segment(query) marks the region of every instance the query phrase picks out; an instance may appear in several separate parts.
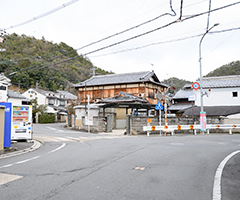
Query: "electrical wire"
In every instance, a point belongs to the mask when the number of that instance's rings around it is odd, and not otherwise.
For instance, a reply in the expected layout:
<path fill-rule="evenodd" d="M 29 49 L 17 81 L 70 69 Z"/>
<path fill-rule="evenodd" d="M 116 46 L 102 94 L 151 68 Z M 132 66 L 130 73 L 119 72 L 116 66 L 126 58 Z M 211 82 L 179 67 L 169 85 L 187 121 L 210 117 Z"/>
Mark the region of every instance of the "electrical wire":
<path fill-rule="evenodd" d="M 5 29 L 6 30 L 7 30 L 21 26 L 29 23 L 44 17 L 56 12 L 72 4 L 77 2 L 78 1 L 80 0 L 72 0 L 62 5 L 47 12 L 32 18 L 33 19 L 30 19 L 24 22 L 14 25 L 11 26 Z"/>
<path fill-rule="evenodd" d="M 111 38 L 118 35 L 122 34 L 131 30 L 137 28 L 154 21 L 160 18 L 161 17 L 168 15 L 172 16 L 176 16 L 176 12 L 173 10 L 172 5 L 172 0 L 169 1 L 171 11 L 173 12 L 171 13 L 165 13 L 156 17 L 152 19 L 137 25 L 125 30 L 109 36 L 97 41 L 96 41 L 84 46 L 77 49 L 74 49 L 66 53 L 68 54 L 72 52 L 77 51 L 90 46 L 92 45 L 100 42 Z M 64 55 L 59 55 L 61 56 L 57 56 L 51 59 L 51 60 L 62 57 Z M 35 67 L 36 65 L 32 66 L 30 66 L 25 69 L 27 69 L 32 68 L 30 67 Z M 24 69 L 20 70 L 23 71 Z"/>
<path fill-rule="evenodd" d="M 152 30 L 135 36 L 121 41 L 104 47 L 91 51 L 87 53 L 83 54 L 85 56 L 111 47 L 137 38 L 148 34 L 156 31 L 167 27 L 180 21 L 178 20 L 176 20 L 172 22 L 165 25 Z M 203 15 L 209 13 L 209 11 L 205 12 L 204 12 L 187 17 L 185 19 L 181 19 L 181 22 Z M 228 7 L 236 5 L 240 3 L 240 1 L 231 4 L 211 10 L 210 12 L 214 12 Z M 40 69 L 44 67 L 49 67 L 49 66 L 58 64 L 69 61 L 78 57 L 79 57 L 79 55 L 68 59 L 66 59 L 61 61 L 53 64 L 50 64 L 46 66 L 41 67 Z M 223 32 L 225 31 L 236 30 L 234 27 L 233 29 L 225 30 L 221 31 Z M 171 0 L 170 2 L 170 6 L 172 9 Z M 172 10 L 175 14 L 176 14 L 174 10 Z M 36 69 L 33 71 L 37 70 L 39 69 Z M 71 52 L 75 50 L 70 51 Z M 14 75 L 15 76 L 18 74 Z M 238 27 L 237 29 L 239 29 Z M 213 33 L 212 31 L 211 33 Z"/>
<path fill-rule="evenodd" d="M 114 34 L 106 37 L 97 41 L 91 43 L 76 49 L 77 51 L 90 46 L 94 44 L 98 43 L 111 38 L 124 33 L 134 29 L 137 28 L 138 28 L 144 25 L 154 21 L 164 16 L 165 16 L 169 15 L 173 17 L 176 16 L 176 12 L 173 10 L 172 5 L 172 0 L 170 0 L 170 8 L 173 13 L 174 14 L 169 13 L 165 13 L 158 16 L 152 19 L 137 25 L 130 28 L 126 29 L 125 30 Z"/>
<path fill-rule="evenodd" d="M 126 52 L 131 51 L 137 50 L 149 47 L 151 46 L 164 44 L 169 43 L 181 41 L 190 39 L 199 37 L 203 35 L 205 33 L 201 33 L 201 34 L 194 35 L 181 38 L 165 41 L 157 42 L 149 44 L 147 44 L 145 45 L 132 48 L 121 50 L 113 52 L 100 55 L 92 56 L 90 57 L 100 57 L 109 55 L 113 54 L 122 53 Z M 207 34 L 213 34 L 226 32 L 240 30 L 240 27 L 236 27 L 236 28 L 227 29 L 219 31 L 212 31 Z"/>
<path fill-rule="evenodd" d="M 112 44 L 95 50 L 88 52 L 82 55 L 89 55 L 96 52 L 112 47 L 120 44 L 137 38 L 154 32 L 167 27 L 171 25 L 179 22 L 179 20 L 175 20 L 165 25 L 152 30 L 146 32 L 135 36 Z M 202 15 L 210 13 L 209 12 L 209 11 L 205 12 L 204 12 L 187 17 L 185 19 L 181 19 L 181 22 L 197 17 Z M 238 2 L 237 2 L 221 7 L 211 10 L 210 12 L 213 12 L 226 8 L 240 3 L 240 1 Z"/>

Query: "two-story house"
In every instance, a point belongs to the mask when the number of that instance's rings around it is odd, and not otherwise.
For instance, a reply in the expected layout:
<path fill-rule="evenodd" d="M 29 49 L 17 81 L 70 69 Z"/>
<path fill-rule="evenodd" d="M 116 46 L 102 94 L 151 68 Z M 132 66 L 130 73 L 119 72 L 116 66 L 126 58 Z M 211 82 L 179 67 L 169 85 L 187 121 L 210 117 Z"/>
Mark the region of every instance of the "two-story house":
<path fill-rule="evenodd" d="M 83 82 L 73 85 L 78 91 L 78 99 L 83 104 L 87 102 L 87 95 L 90 95 L 90 102 L 96 102 L 102 99 L 113 97 L 121 92 L 129 93 L 147 100 L 148 102 L 153 104 L 157 104 L 158 100 L 156 96 L 157 91 L 164 91 L 164 88 L 168 88 L 168 85 L 161 83 L 158 78 L 154 71 L 145 71 L 143 72 L 138 72 L 118 74 L 111 74 L 98 76 L 94 76 L 87 80 Z"/>
<path fill-rule="evenodd" d="M 56 120 L 59 121 L 64 121 L 66 120 L 67 110 L 67 102 L 73 98 L 77 99 L 76 95 L 74 98 L 71 93 L 67 92 L 63 92 L 59 91 L 55 92 L 38 89 L 32 88 L 30 88 L 22 94 L 24 96 L 31 100 L 36 99 L 38 105 L 46 105 L 47 107 L 47 112 L 50 113 L 54 113 L 56 116 Z M 70 99 L 67 98 L 70 96 Z"/>
<path fill-rule="evenodd" d="M 94 76 L 87 80 L 83 82 L 73 85 L 77 89 L 78 93 L 78 101 L 80 101 L 82 105 L 87 104 L 88 100 L 87 96 L 90 97 L 89 102 L 94 103 L 98 102 L 102 100 L 115 97 L 120 94 L 131 94 L 139 98 L 144 100 L 150 104 L 155 105 L 157 104 L 158 100 L 156 95 L 157 91 L 164 91 L 165 88 L 168 88 L 168 85 L 161 83 L 158 78 L 154 71 L 146 71 L 142 72 L 138 72 L 118 74 L 111 74 L 98 76 Z M 116 128 L 126 128 L 126 114 L 129 112 L 126 112 L 126 108 L 119 105 L 114 107 L 115 118 L 116 124 Z M 87 113 L 85 108 L 85 110 L 85 116 Z M 146 113 L 148 110 L 146 108 Z M 144 108 L 144 106 L 141 107 Z"/>

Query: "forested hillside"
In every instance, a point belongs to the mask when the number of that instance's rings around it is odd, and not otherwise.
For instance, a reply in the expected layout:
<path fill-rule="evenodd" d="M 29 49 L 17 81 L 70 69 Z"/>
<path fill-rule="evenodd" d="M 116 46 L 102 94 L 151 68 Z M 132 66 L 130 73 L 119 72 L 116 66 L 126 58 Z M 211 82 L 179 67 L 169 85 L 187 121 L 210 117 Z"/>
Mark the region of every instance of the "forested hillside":
<path fill-rule="evenodd" d="M 88 58 L 78 54 L 73 48 L 62 42 L 58 44 L 44 40 L 44 36 L 41 40 L 24 35 L 11 34 L 11 35 L 6 36 L 4 43 L 0 43 L 0 73 L 4 73 L 4 75 L 11 79 L 13 84 L 19 85 L 23 88 L 35 87 L 36 84 L 43 89 L 49 89 L 54 91 L 58 89 L 69 90 L 71 87 L 72 83 L 78 83 L 90 77 L 94 66 Z M 102 74 L 110 73 L 99 68 L 97 68 L 95 73 Z"/>
<path fill-rule="evenodd" d="M 219 76 L 237 75 L 240 75 L 240 61 L 234 61 L 236 62 L 232 62 L 228 64 L 222 66 L 207 74 L 206 77 Z"/>
<path fill-rule="evenodd" d="M 183 87 L 183 86 L 187 84 L 191 84 L 194 83 L 186 80 L 180 79 L 179 79 L 175 77 L 172 77 L 163 81 L 161 82 L 170 86 L 174 86 L 176 88 L 176 92 L 177 91 Z"/>
<path fill-rule="evenodd" d="M 205 76 L 204 77 L 224 76 L 235 75 L 240 75 L 240 61 L 236 61 L 222 66 L 209 73 Z M 175 77 L 172 77 L 168 79 L 163 81 L 162 82 L 168 85 L 174 86 L 176 89 L 177 90 L 178 90 L 184 86 L 186 84 L 192 84 L 192 82 L 185 80 L 179 79 Z"/>

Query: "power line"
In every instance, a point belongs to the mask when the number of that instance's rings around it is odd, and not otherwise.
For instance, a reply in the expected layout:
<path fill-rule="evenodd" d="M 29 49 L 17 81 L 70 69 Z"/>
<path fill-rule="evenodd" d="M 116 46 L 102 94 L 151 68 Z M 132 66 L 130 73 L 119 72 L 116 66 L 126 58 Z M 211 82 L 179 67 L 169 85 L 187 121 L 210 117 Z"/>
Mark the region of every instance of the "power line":
<path fill-rule="evenodd" d="M 152 19 L 142 23 L 130 28 L 125 30 L 109 36 L 97 41 L 96 41 L 84 46 L 77 49 L 74 49 L 66 53 L 68 54 L 72 52 L 77 51 L 92 45 L 100 42 L 111 38 L 118 35 L 122 34 L 131 30 L 139 27 L 149 23 L 158 19 L 161 17 L 168 15 L 172 16 L 176 16 L 176 12 L 173 10 L 172 5 L 172 0 L 169 1 L 171 12 L 172 10 L 173 14 L 171 13 L 165 13 L 156 17 Z M 26 68 L 19 70 L 21 71 L 26 70 L 33 67 L 38 66 L 36 65 L 32 65 L 34 66 L 30 66 Z M 51 60 L 64 56 L 62 55 L 58 56 L 56 56 L 51 59 Z"/>
<path fill-rule="evenodd" d="M 77 51 L 90 46 L 94 44 L 98 43 L 111 38 L 124 33 L 134 29 L 137 28 L 138 28 L 144 25 L 154 21 L 164 16 L 168 15 L 172 16 L 176 16 L 176 12 L 173 10 L 172 5 L 172 0 L 170 0 L 170 8 L 173 13 L 174 14 L 169 13 L 165 13 L 158 16 L 152 19 L 137 25 L 125 30 L 114 34 L 106 37 L 97 41 L 91 43 L 81 47 L 75 50 L 77 50 Z"/>
<path fill-rule="evenodd" d="M 135 36 L 121 41 L 95 50 L 91 51 L 87 53 L 83 54 L 84 56 L 100 51 L 111 47 L 137 38 L 151 33 L 156 31 L 167 27 L 180 21 L 178 20 L 176 20 L 172 22 L 165 25 L 149 31 Z M 39 68 L 39 69 L 31 70 L 33 71 L 41 69 L 42 68 L 49 67 L 49 66 L 58 64 L 69 61 L 78 57 L 79 57 L 79 55 L 68 59 L 63 60 L 54 64 L 50 64 Z M 205 14 L 209 13 L 209 11 L 205 12 L 204 12 L 190 16 L 191 17 L 186 17 L 185 19 L 181 19 L 182 22 L 186 20 L 194 18 Z M 226 8 L 240 3 L 240 1 L 238 2 L 237 2 L 221 7 L 211 10 L 210 12 L 218 11 L 218 10 Z M 68 52 L 69 53 L 77 50 L 73 50 Z M 172 5 L 170 0 L 170 2 L 170 8 Z M 176 14 L 174 10 L 172 10 L 175 14 Z M 54 58 L 61 57 L 59 56 L 58 56 Z M 182 2 L 181 5 L 182 7 Z M 234 30 L 236 29 L 231 29 Z M 228 30 L 223 30 L 226 31 Z M 14 75 L 15 76 L 18 74 Z"/>
<path fill-rule="evenodd" d="M 181 41 L 185 40 L 199 37 L 203 35 L 203 33 L 195 35 L 194 35 L 181 38 L 170 40 L 158 42 L 147 44 L 145 45 L 132 48 L 121 50 L 113 52 L 100 55 L 92 56 L 90 57 L 98 57 L 110 55 L 112 54 L 123 53 L 125 52 L 137 50 L 149 47 L 151 46 L 164 44 L 169 43 Z M 236 27 L 236 28 L 227 29 L 219 31 L 212 31 L 207 34 L 210 34 L 221 33 L 226 32 L 240 30 L 240 27 Z"/>
<path fill-rule="evenodd" d="M 6 30 L 7 30 L 21 26 L 29 23 L 44 17 L 60 10 L 80 0 L 72 0 L 62 5 L 47 12 L 32 18 L 33 19 L 30 19 L 26 21 L 19 24 L 13 25 L 5 29 Z"/>
<path fill-rule="evenodd" d="M 237 2 L 221 7 L 214 9 L 210 11 L 204 12 L 187 17 L 184 19 L 179 20 L 175 20 L 165 25 L 152 30 L 146 32 L 135 36 L 118 42 L 116 43 L 114 43 L 110 45 L 97 49 L 84 54 L 85 56 L 102 50 L 112 47 L 125 42 L 135 39 L 140 37 L 151 33 L 167 27 L 173 24 L 177 23 L 181 21 L 182 22 L 186 20 L 194 18 L 208 13 L 211 12 L 217 11 L 223 9 L 240 3 L 240 1 L 238 2 Z"/>

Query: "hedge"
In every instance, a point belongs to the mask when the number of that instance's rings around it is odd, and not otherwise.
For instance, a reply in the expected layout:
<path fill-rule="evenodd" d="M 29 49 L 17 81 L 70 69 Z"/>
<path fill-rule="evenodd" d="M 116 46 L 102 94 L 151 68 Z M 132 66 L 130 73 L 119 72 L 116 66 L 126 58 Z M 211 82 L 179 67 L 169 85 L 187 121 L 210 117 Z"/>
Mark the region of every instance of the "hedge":
<path fill-rule="evenodd" d="M 54 123 L 55 121 L 55 115 L 51 113 L 42 113 L 44 114 L 39 114 L 38 122 L 43 124 L 46 123 Z"/>

